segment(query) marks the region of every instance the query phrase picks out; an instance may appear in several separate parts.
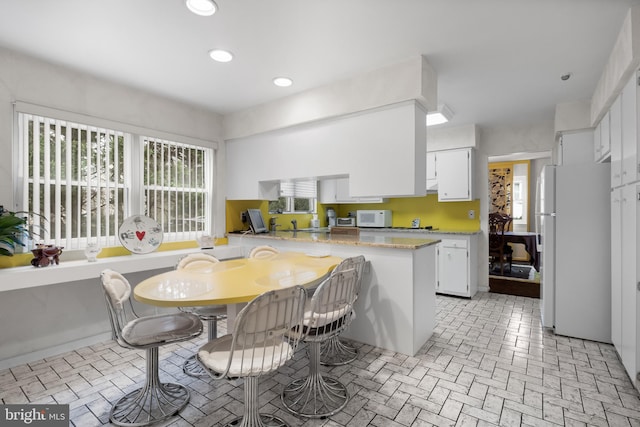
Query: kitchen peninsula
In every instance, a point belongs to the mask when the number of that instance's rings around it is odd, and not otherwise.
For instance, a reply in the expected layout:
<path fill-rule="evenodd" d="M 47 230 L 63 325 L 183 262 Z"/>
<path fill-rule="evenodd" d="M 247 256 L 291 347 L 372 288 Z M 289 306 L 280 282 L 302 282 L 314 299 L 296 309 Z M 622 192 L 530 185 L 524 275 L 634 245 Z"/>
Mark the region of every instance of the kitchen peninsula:
<path fill-rule="evenodd" d="M 362 235 L 336 235 L 305 231 L 279 231 L 263 234 L 228 234 L 229 245 L 242 247 L 246 254 L 253 247 L 266 244 L 283 251 L 296 251 L 319 256 L 333 255 L 344 258 L 363 254 L 367 261 L 358 300 L 355 305 L 356 317 L 350 327 L 345 331 L 344 336 L 366 344 L 413 356 L 432 335 L 435 324 L 435 308 L 436 246 L 439 240 L 434 239 Z"/>

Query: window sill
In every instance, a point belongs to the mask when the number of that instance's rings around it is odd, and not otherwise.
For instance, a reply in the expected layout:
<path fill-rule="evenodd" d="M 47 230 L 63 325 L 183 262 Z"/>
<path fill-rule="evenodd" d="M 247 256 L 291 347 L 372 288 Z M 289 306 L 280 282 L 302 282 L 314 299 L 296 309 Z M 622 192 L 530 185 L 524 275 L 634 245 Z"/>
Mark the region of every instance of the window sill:
<path fill-rule="evenodd" d="M 102 270 L 109 268 L 124 274 L 128 273 L 174 267 L 180 258 L 187 254 L 202 250 L 195 248 L 157 252 L 147 254 L 132 254 L 123 256 L 100 258 L 95 262 L 89 262 L 85 260 L 76 260 L 66 261 L 62 259 L 59 265 L 54 265 L 38 268 L 31 266 L 24 266 L 0 269 L 0 292 L 65 283 L 72 281 L 95 279 L 99 277 Z M 220 259 L 227 259 L 240 257 L 244 255 L 241 247 L 225 245 L 201 251 L 210 253 Z"/>

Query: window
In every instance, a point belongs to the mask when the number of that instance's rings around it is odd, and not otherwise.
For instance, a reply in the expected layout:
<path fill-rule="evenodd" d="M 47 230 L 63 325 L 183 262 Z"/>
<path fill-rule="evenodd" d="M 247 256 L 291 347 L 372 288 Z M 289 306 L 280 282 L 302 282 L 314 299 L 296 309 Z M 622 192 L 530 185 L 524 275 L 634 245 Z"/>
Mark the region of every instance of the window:
<path fill-rule="evenodd" d="M 304 180 L 306 181 L 284 182 L 280 182 L 280 196 L 278 200 L 269 202 L 269 213 L 315 213 L 317 208 L 317 181 L 313 180 Z"/>
<path fill-rule="evenodd" d="M 117 130 L 118 124 L 113 124 L 111 129 L 21 112 L 17 114 L 20 166 L 16 185 L 22 210 L 40 213 L 47 221 L 41 225 L 39 216 L 33 216 L 34 226 L 41 229 L 38 240 L 71 249 L 83 248 L 88 241 L 96 241 L 105 246 L 119 246 L 118 229 L 123 220 L 133 214 L 143 213 L 159 222 L 163 228 L 165 241 L 193 240 L 197 235 L 211 230 L 211 220 L 213 149 L 200 146 L 143 136 L 138 133 Z"/>

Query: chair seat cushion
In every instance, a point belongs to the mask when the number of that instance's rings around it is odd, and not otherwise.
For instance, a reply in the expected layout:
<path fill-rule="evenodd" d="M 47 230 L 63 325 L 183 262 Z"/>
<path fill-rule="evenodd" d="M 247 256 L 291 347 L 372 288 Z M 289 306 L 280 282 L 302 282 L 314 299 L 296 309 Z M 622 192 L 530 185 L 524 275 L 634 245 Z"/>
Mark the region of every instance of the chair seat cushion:
<path fill-rule="evenodd" d="M 276 369 L 293 356 L 293 352 L 291 346 L 283 340 L 278 342 L 273 345 L 259 346 L 251 348 L 237 349 L 233 352 L 233 356 L 227 376 L 234 377 L 254 376 L 272 371 Z M 229 360 L 233 338 L 231 333 L 206 343 L 198 352 L 198 356 L 201 362 L 210 370 L 220 374 L 226 371 Z"/>
<path fill-rule="evenodd" d="M 195 315 L 187 313 L 169 314 L 143 317 L 133 320 L 126 324 L 122 331 L 122 337 L 125 342 L 131 346 L 143 348 L 158 345 L 190 339 L 198 335 L 202 332 L 203 328 L 201 320 Z"/>

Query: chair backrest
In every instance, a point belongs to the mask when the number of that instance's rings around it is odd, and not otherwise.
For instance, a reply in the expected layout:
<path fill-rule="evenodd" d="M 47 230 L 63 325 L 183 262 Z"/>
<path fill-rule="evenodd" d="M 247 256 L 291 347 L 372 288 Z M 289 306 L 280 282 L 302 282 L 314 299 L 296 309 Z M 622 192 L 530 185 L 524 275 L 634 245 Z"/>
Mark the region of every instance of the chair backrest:
<path fill-rule="evenodd" d="M 212 255 L 202 252 L 189 254 L 180 259 L 177 265 L 176 264 L 176 269 L 180 269 L 199 270 L 207 271 L 211 266 L 220 262 L 217 258 Z"/>
<path fill-rule="evenodd" d="M 127 279 L 121 274 L 115 271 L 108 269 L 101 271 L 101 280 L 113 334 L 119 344 L 126 347 L 130 347 L 122 337 L 123 328 L 131 321 L 138 317 L 133 308 L 131 300 L 131 287 Z"/>
<path fill-rule="evenodd" d="M 504 237 L 504 232 L 512 218 L 504 214 L 498 212 L 494 212 L 489 214 L 489 252 L 497 252 L 501 251 L 505 244 Z"/>
<path fill-rule="evenodd" d="M 324 340 L 331 336 L 338 334 L 349 325 L 352 319 L 353 306 L 357 298 L 358 274 L 354 268 L 345 270 L 336 271 L 316 289 L 311 299 L 309 310 L 305 312 L 304 325 L 306 329 L 307 336 L 304 340 Z"/>
<path fill-rule="evenodd" d="M 344 259 L 334 270 L 333 272 L 337 272 L 352 269 L 356 270 L 357 276 L 357 287 L 356 292 L 359 293 L 362 281 L 363 274 L 366 261 L 363 255 L 352 257 Z"/>
<path fill-rule="evenodd" d="M 241 310 L 237 317 L 234 325 L 232 350 L 230 354 L 227 369 L 227 373 L 232 376 L 257 376 L 276 369 L 292 357 L 299 342 L 301 333 L 291 334 L 291 331 L 297 331 L 301 329 L 304 316 L 304 306 L 306 298 L 306 291 L 300 286 L 286 288 L 267 292 L 257 297 Z"/>
<path fill-rule="evenodd" d="M 255 247 L 251 250 L 248 256 L 250 258 L 268 258 L 273 256 L 281 252 L 277 249 L 267 245 L 263 245 Z"/>

